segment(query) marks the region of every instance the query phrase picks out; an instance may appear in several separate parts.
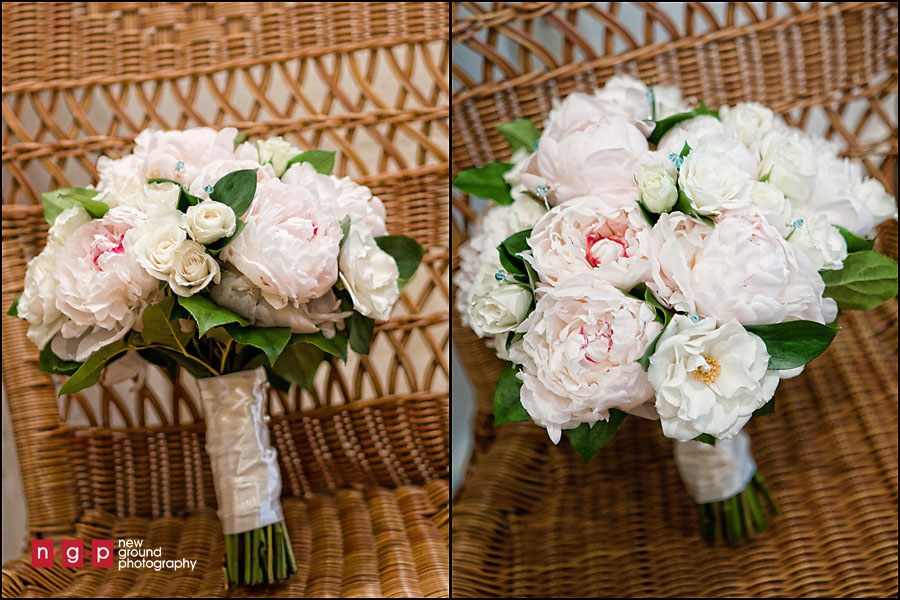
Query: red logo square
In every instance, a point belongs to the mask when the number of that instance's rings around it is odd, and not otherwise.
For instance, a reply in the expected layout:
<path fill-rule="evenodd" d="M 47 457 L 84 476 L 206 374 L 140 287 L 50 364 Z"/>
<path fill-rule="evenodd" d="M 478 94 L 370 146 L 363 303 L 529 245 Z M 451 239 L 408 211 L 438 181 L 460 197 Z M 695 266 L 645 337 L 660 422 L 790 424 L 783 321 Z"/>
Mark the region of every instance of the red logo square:
<path fill-rule="evenodd" d="M 91 563 L 91 567 L 108 568 L 112 568 L 114 559 L 113 552 L 113 540 L 98 540 L 94 539 L 91 544 L 92 550 Z"/>
<path fill-rule="evenodd" d="M 54 540 L 43 540 L 33 539 L 31 542 L 31 566 L 37 568 L 46 568 L 54 566 Z"/>
<path fill-rule="evenodd" d="M 61 545 L 62 549 L 61 560 L 61 567 L 79 568 L 84 566 L 84 540 L 76 539 L 63 539 Z"/>

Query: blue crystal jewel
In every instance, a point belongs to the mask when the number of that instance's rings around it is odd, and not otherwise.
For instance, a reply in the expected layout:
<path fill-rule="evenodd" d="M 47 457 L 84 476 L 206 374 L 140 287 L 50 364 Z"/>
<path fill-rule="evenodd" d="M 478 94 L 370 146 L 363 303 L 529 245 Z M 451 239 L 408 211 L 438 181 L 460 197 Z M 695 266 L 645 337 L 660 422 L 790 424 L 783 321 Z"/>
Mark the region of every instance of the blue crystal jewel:
<path fill-rule="evenodd" d="M 211 194 L 214 190 L 213 186 L 209 185 L 204 186 L 204 190 L 207 194 Z"/>
<path fill-rule="evenodd" d="M 793 220 L 792 227 L 797 228 L 801 228 L 804 224 L 804 219 L 800 218 Z"/>
<path fill-rule="evenodd" d="M 183 161 L 177 161 L 175 167 L 175 168 L 177 171 L 181 171 L 184 169 L 185 165 Z"/>
<path fill-rule="evenodd" d="M 695 324 L 699 322 L 700 320 L 700 316 L 695 313 L 693 313 L 689 315 L 690 320 Z"/>
<path fill-rule="evenodd" d="M 536 195 L 541 198 L 545 197 L 546 196 L 548 192 L 548 188 L 545 186 L 538 186 L 536 190 Z"/>
<path fill-rule="evenodd" d="M 498 283 L 502 283 L 505 279 L 507 275 L 507 273 L 502 269 L 495 273 L 495 278 Z"/>

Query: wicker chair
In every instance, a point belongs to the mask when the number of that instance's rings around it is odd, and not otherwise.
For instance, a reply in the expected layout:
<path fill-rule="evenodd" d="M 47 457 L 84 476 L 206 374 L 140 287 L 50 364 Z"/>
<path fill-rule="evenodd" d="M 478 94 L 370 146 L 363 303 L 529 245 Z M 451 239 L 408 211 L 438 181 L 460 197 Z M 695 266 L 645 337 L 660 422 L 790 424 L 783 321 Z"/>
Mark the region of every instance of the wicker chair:
<path fill-rule="evenodd" d="M 95 182 L 97 156 L 127 153 L 137 133 L 148 127 L 234 126 L 254 138 L 283 135 L 301 147 L 337 150 L 336 171 L 369 186 L 387 205 L 389 231 L 413 236 L 427 248 L 426 258 L 389 321 L 378 326 L 370 356 L 320 368 L 313 393 L 270 393 L 271 437 L 278 452 L 283 481 L 283 505 L 299 572 L 283 586 L 232 591 L 233 595 L 336 596 L 449 596 L 449 473 L 449 224 L 449 36 L 448 5 L 440 3 L 3 3 L 3 311 L 21 291 L 26 261 L 43 247 L 47 227 L 40 206 L 40 191 Z M 3 565 L 2 596 L 223 596 L 223 540 L 204 440 L 204 424 L 189 376 L 170 381 L 155 369 L 135 395 L 109 385 L 57 400 L 53 381 L 37 369 L 37 349 L 26 340 L 23 322 L 3 317 L 3 371 L 27 505 L 29 538 L 142 538 L 149 547 L 163 547 L 163 557 L 198 559 L 195 571 L 31 568 L 29 551 Z"/>
<path fill-rule="evenodd" d="M 477 394 L 476 449 L 464 485 L 452 504 L 452 590 L 454 597 L 503 596 L 719 597 L 724 596 L 888 596 L 897 594 L 897 298 L 874 310 L 842 315 L 842 329 L 833 346 L 798 378 L 782 382 L 776 396 L 776 415 L 754 420 L 749 427 L 756 459 L 781 509 L 768 533 L 736 549 L 705 545 L 698 534 L 695 510 L 675 469 L 670 445 L 653 422 L 629 418 L 614 439 L 586 466 L 569 444 L 551 445 L 545 431 L 529 423 L 492 427 L 493 387 L 502 365 L 454 316 L 453 339 Z M 454 172 L 510 156 L 494 125 L 526 116 L 540 122 L 555 98 L 595 88 L 620 71 L 653 83 L 676 85 L 712 106 L 753 99 L 767 104 L 799 127 L 814 128 L 816 119 L 825 125 L 816 131 L 842 141 L 845 155 L 855 157 L 894 194 L 897 189 L 897 5 L 893 3 L 844 3 L 799 10 L 794 3 L 767 3 L 764 15 L 743 1 L 716 7 L 690 1 L 665 9 L 653 3 L 514 3 L 452 3 L 454 59 L 466 55 L 482 61 L 476 75 L 454 63 L 452 160 Z M 465 196 L 453 194 L 453 257 L 475 215 Z M 897 258 L 897 223 L 883 225 L 877 247 Z M 676 25 L 668 9 L 684 12 L 683 26 Z"/>

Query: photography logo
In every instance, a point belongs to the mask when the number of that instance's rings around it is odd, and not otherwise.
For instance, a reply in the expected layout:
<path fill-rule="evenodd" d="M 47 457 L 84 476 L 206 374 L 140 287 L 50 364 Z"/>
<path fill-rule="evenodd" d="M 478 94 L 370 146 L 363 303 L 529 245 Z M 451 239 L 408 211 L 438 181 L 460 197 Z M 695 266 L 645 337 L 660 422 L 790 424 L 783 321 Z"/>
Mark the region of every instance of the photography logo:
<path fill-rule="evenodd" d="M 180 569 L 189 568 L 193 571 L 197 561 L 182 558 L 162 560 L 162 548 L 143 548 L 143 540 L 123 539 L 117 541 L 109 539 L 96 539 L 90 541 L 91 556 L 89 566 L 93 568 L 148 568 L 159 571 L 163 569 Z M 75 539 L 61 539 L 60 549 L 56 550 L 54 540 L 32 540 L 31 549 L 31 565 L 36 568 L 54 568 L 55 558 L 60 558 L 60 566 L 70 568 L 81 568 L 85 566 L 85 540 Z M 117 564 L 115 554 L 117 548 L 119 554 Z"/>

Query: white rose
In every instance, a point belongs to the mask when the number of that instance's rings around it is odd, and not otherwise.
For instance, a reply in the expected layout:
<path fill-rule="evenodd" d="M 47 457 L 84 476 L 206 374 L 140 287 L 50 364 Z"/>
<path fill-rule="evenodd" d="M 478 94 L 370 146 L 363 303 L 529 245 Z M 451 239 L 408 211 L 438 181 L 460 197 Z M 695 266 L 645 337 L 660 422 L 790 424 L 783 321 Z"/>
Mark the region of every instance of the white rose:
<path fill-rule="evenodd" d="M 186 240 L 181 243 L 174 252 L 172 265 L 168 280 L 170 286 L 175 293 L 181 296 L 191 296 L 203 290 L 211 283 L 220 281 L 220 269 L 218 263 L 211 255 L 207 254 L 204 246 L 190 240 Z"/>
<path fill-rule="evenodd" d="M 522 183 L 539 198 L 544 193 L 550 205 L 556 205 L 576 197 L 589 195 L 602 196 L 636 190 L 635 175 L 639 169 L 641 159 L 649 150 L 645 135 L 628 118 L 613 114 L 597 116 L 564 129 L 571 115 L 564 112 L 558 123 L 551 124 L 542 134 L 537 151 L 533 154 L 525 173 L 521 177 Z M 565 107 L 573 96 L 569 96 L 564 104 Z"/>
<path fill-rule="evenodd" d="M 172 182 L 159 182 L 157 183 L 147 184 L 144 188 L 144 197 L 146 201 L 145 206 L 149 212 L 156 212 L 176 209 L 182 187 Z"/>
<path fill-rule="evenodd" d="M 618 198 L 581 197 L 573 199 L 552 209 L 534 227 L 528 242 L 532 256 L 525 255 L 544 283 L 556 284 L 573 277 L 597 277 L 622 290 L 629 290 L 649 276 L 650 268 L 643 245 L 650 228 L 633 199 L 629 204 Z"/>
<path fill-rule="evenodd" d="M 149 219 L 138 226 L 135 233 L 134 250 L 138 262 L 148 273 L 157 279 L 164 281 L 168 281 L 174 265 L 175 254 L 187 238 L 184 215 L 178 211 L 172 211 L 156 219 Z"/>
<path fill-rule="evenodd" d="M 759 169 L 759 179 L 768 176 L 771 183 L 777 187 L 792 201 L 806 201 L 810 196 L 818 170 L 815 150 L 812 144 L 802 132 L 795 130 L 789 131 L 773 131 L 765 135 L 759 143 L 758 150 L 762 158 Z"/>
<path fill-rule="evenodd" d="M 800 250 L 810 261 L 816 271 L 824 269 L 841 269 L 848 253 L 846 242 L 837 228 L 830 224 L 826 216 L 821 214 L 815 214 L 797 218 L 793 222 L 794 229 L 789 238 L 791 245 Z"/>
<path fill-rule="evenodd" d="M 658 341 L 647 374 L 656 392 L 656 409 L 659 414 L 664 435 L 684 442 L 704 433 L 725 440 L 736 435 L 751 417 L 753 412 L 771 399 L 779 381 L 778 371 L 767 371 L 769 355 L 762 340 L 744 329 L 736 320 L 730 320 L 717 329 L 715 319 L 705 318 L 695 324 L 686 316 L 676 314 Z"/>
<path fill-rule="evenodd" d="M 369 227 L 363 222 L 351 222 L 350 229 L 343 243 L 340 254 L 340 278 L 353 300 L 354 308 L 362 314 L 380 320 L 387 320 L 399 296 L 399 271 L 395 260 L 388 254 L 379 248 Z"/>
<path fill-rule="evenodd" d="M 691 148 L 699 148 L 703 146 L 702 140 L 708 136 L 729 135 L 722 123 L 714 117 L 706 115 L 701 115 L 676 124 L 664 135 L 657 146 L 657 151 L 664 156 L 674 153 L 676 156 L 680 154 L 686 141 Z"/>
<path fill-rule="evenodd" d="M 825 215 L 832 224 L 842 226 L 859 237 L 868 237 L 876 225 L 874 216 L 869 208 L 859 197 L 854 188 L 863 177 L 861 165 L 857 162 L 838 158 L 828 151 L 831 145 L 823 144 L 818 147 L 817 159 L 817 174 L 814 180 L 811 193 L 805 205 L 807 213 L 816 213 Z"/>
<path fill-rule="evenodd" d="M 762 212 L 780 216 L 783 222 L 782 226 L 787 223 L 792 219 L 793 210 L 792 205 L 780 190 L 772 184 L 768 182 L 763 182 L 755 181 L 750 183 L 746 191 L 746 196 L 750 204 L 756 207 Z"/>
<path fill-rule="evenodd" d="M 544 205 L 525 195 L 516 198 L 513 202 L 508 213 L 508 227 L 510 231 L 514 233 L 531 228 L 548 212 Z"/>
<path fill-rule="evenodd" d="M 681 90 L 677 87 L 673 86 L 655 86 L 653 91 L 656 103 L 656 116 L 657 120 L 666 118 L 675 114 L 687 112 L 691 110 L 691 105 L 684 101 Z"/>
<path fill-rule="evenodd" d="M 539 289 L 536 308 L 516 330 L 524 333 L 524 337 L 510 347 L 510 356 L 513 362 L 524 365 L 518 376 L 523 382 L 520 395 L 522 404 L 534 421 L 547 429 L 552 441 L 558 443 L 563 429 L 577 428 L 582 422 L 593 426 L 598 420 L 608 420 L 610 408 L 627 410 L 642 404 L 653 396 L 653 389 L 646 374 L 637 362 L 662 328 L 649 304 L 629 297 L 598 278 L 569 280 L 555 287 Z"/>
<path fill-rule="evenodd" d="M 24 284 L 24 290 L 18 301 L 17 310 L 18 316 L 30 322 L 27 337 L 41 349 L 57 334 L 65 321 L 65 317 L 56 307 L 56 288 L 57 282 L 53 272 L 56 261 L 57 248 L 48 246 L 39 254 L 30 260 L 27 266 Z"/>
<path fill-rule="evenodd" d="M 85 224 L 72 233 L 58 252 L 53 273 L 58 283 L 56 287 L 56 308 L 67 318 L 52 342 L 53 352 L 63 359 L 83 361 L 100 348 L 124 337 L 131 329 L 140 330 L 140 316 L 144 307 L 153 299 L 158 289 L 157 280 L 145 271 L 138 262 L 135 252 L 135 226 L 144 223 L 148 217 L 140 210 L 125 205 L 108 210 L 102 219 L 95 219 Z"/>
<path fill-rule="evenodd" d="M 740 208 L 748 204 L 747 191 L 753 181 L 751 175 L 738 163 L 729 156 L 719 153 L 716 149 L 704 145 L 691 151 L 684 159 L 678 179 L 679 186 L 690 200 L 692 205 L 697 212 L 704 215 L 719 214 L 724 210 Z"/>
<path fill-rule="evenodd" d="M 206 200 L 187 208 L 186 214 L 186 224 L 192 239 L 202 244 L 209 244 L 222 238 L 231 236 L 236 230 L 236 219 L 233 210 L 225 204 L 211 200 Z"/>
<path fill-rule="evenodd" d="M 527 315 L 531 304 L 532 296 L 531 292 L 517 285 L 512 284 L 498 285 L 492 292 L 473 298 L 471 310 L 472 328 L 479 337 L 501 334 L 515 329 Z"/>
<path fill-rule="evenodd" d="M 888 194 L 882 184 L 877 180 L 873 178 L 865 178 L 854 183 L 853 190 L 859 199 L 869 210 L 873 216 L 875 227 L 887 220 L 896 220 L 898 216 L 897 202 L 895 198 Z M 867 238 L 872 232 L 865 233 Z"/>
<path fill-rule="evenodd" d="M 260 164 L 271 163 L 276 175 L 280 177 L 284 172 L 288 161 L 295 156 L 301 153 L 301 150 L 280 136 L 276 136 L 263 141 L 258 141 L 259 161 Z"/>
<path fill-rule="evenodd" d="M 664 213 L 650 232 L 646 246 L 652 269 L 648 286 L 659 300 L 680 312 L 711 316 L 723 321 L 734 319 L 744 325 L 778 323 L 784 321 L 802 319 L 825 323 L 833 321 L 837 311 L 836 303 L 831 298 L 823 298 L 824 284 L 821 277 L 803 253 L 797 251 L 758 211 L 731 212 L 718 219 L 714 229 L 680 213 Z"/>
<path fill-rule="evenodd" d="M 785 128 L 778 121 L 773 111 L 757 102 L 739 103 L 732 107 L 724 106 L 719 109 L 719 117 L 726 128 L 739 137 L 744 144 L 749 145 L 771 131 Z"/>
<path fill-rule="evenodd" d="M 656 213 L 666 212 L 674 206 L 678 197 L 678 192 L 673 179 L 662 165 L 644 166 L 639 173 L 637 179 L 641 199 L 649 211 Z"/>
<path fill-rule="evenodd" d="M 617 74 L 608 80 L 605 85 L 594 93 L 594 98 L 610 105 L 612 110 L 638 121 L 650 119 L 654 114 L 650 102 L 650 89 L 641 81 L 631 76 L 623 74 Z M 653 96 L 656 106 L 655 119 L 662 119 L 674 114 L 688 111 L 689 107 L 682 99 L 681 91 L 677 87 L 663 86 L 653 86 Z"/>

